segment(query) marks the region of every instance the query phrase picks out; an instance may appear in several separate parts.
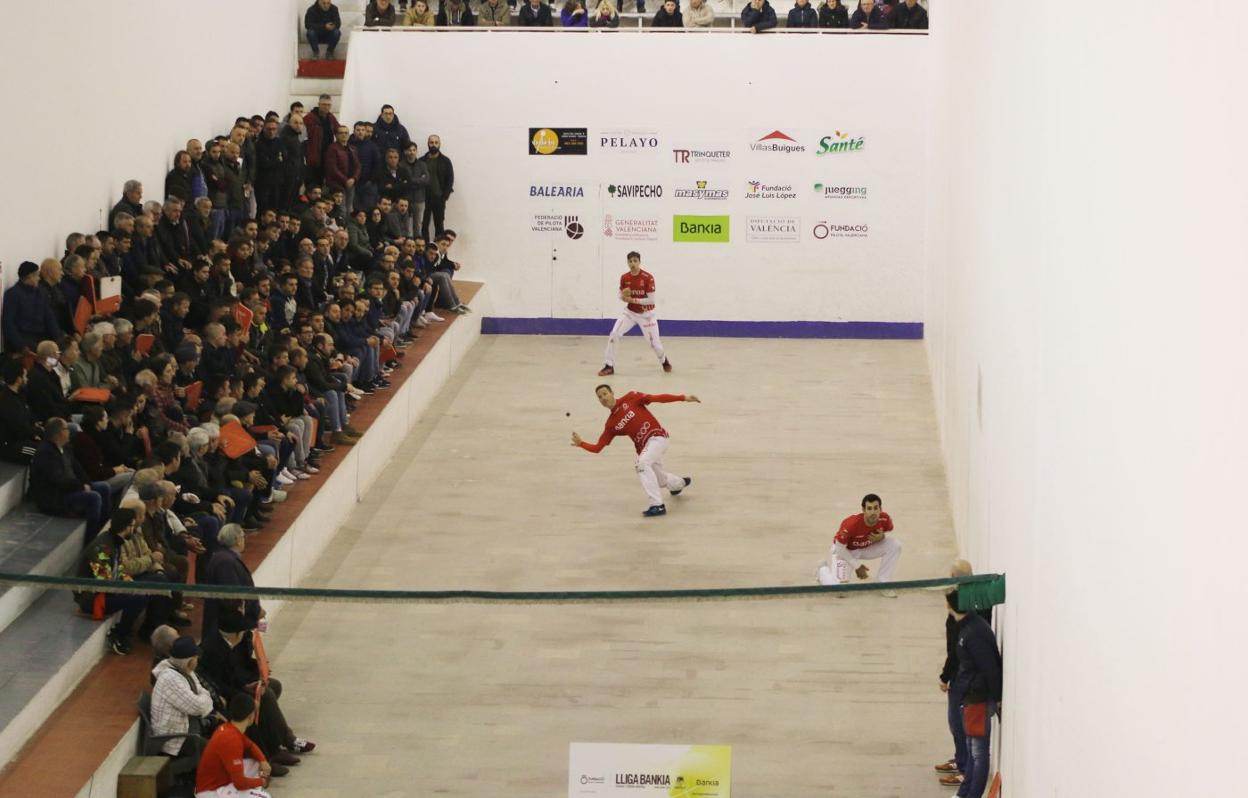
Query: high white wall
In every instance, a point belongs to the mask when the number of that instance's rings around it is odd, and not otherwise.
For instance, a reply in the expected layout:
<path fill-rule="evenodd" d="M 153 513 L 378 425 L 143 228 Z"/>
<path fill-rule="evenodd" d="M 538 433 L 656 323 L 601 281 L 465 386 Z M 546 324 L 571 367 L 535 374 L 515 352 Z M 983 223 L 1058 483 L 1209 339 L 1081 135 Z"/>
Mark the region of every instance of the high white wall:
<path fill-rule="evenodd" d="M 4 265 L 3 285 L 13 284 L 20 261 L 61 255 L 68 232 L 94 232 L 105 227 L 107 211 L 119 199 L 123 181 L 134 178 L 144 182 L 144 198 L 162 200 L 163 181 L 174 153 L 190 138 L 227 132 L 237 115 L 284 109 L 295 62 L 294 0 L 215 0 L 211 3 L 130 0 L 111 2 L 72 1 L 57 3 L 5 2 L 0 35 L 0 94 L 6 112 L 0 158 L 5 187 L 0 193 L 0 259 Z"/>
<path fill-rule="evenodd" d="M 1232 794 L 1242 791 L 1230 765 L 1239 758 L 1248 694 L 1243 677 L 1246 537 L 1239 505 L 1248 466 L 1248 423 L 1245 412 L 1248 272 L 1242 236 L 1248 205 L 1248 171 L 1242 139 L 1248 117 L 1237 93 L 1248 45 L 1241 27 L 1186 20 L 1169 4 L 1136 3 L 1129 12 L 1076 19 L 1041 4 L 962 0 L 942 5 L 935 48 L 931 187 L 927 335 L 956 523 L 962 547 L 979 569 L 1007 572 L 1009 596 L 1002 613 L 1007 665 L 1002 767 L 1010 796 L 1151 796 Z"/>
<path fill-rule="evenodd" d="M 658 279 L 664 318 L 921 322 L 927 38 L 846 36 L 499 32 L 498 30 L 374 32 L 352 38 L 343 97 L 344 121 L 375 118 L 382 103 L 391 103 L 423 150 L 427 134 L 438 133 L 457 170 L 447 223 L 461 233 L 468 276 L 488 280 L 502 315 L 591 318 L 617 315 L 616 285 L 629 249 L 638 249 Z M 529 127 L 587 127 L 590 141 L 587 156 L 529 156 Z M 673 214 L 730 215 L 730 244 L 674 243 L 672 228 Z M 793 217 L 797 242 L 749 242 L 746 228 L 750 216 Z M 603 234 L 605 215 L 657 220 L 657 240 L 627 240 Z M 573 241 L 561 232 L 532 233 L 533 214 L 576 215 L 586 234 Z M 599 146 L 607 131 L 654 135 L 658 146 L 631 154 Z M 752 152 L 749 145 L 777 129 L 806 146 L 805 152 L 787 154 Z M 816 156 L 818 141 L 839 131 L 864 141 L 862 152 Z M 662 199 L 613 199 L 607 187 L 621 182 L 662 185 Z M 721 163 L 677 164 L 673 148 L 729 150 L 732 156 Z M 815 238 L 814 227 L 820 221 L 869 227 L 867 238 Z M 529 197 L 531 185 L 579 185 L 584 198 L 548 200 Z M 677 199 L 675 192 L 701 181 L 730 193 L 726 201 Z M 817 196 L 814 183 L 867 187 L 867 199 L 825 199 Z M 793 200 L 747 198 L 749 181 L 792 186 Z"/>

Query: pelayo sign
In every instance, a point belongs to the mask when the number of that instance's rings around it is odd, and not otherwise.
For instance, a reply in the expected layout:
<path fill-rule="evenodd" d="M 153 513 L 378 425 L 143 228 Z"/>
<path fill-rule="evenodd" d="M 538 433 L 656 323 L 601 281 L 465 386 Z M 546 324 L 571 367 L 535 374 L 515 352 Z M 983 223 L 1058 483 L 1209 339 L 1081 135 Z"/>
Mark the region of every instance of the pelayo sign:
<path fill-rule="evenodd" d="M 659 138 L 657 133 L 649 131 L 615 130 L 603 131 L 597 135 L 598 147 L 602 152 L 624 153 L 636 153 L 656 150 L 659 146 Z"/>
<path fill-rule="evenodd" d="M 673 242 L 702 243 L 728 243 L 730 235 L 729 215 L 674 215 L 673 220 Z"/>
<path fill-rule="evenodd" d="M 582 127 L 576 128 L 540 128 L 530 127 L 529 132 L 529 155 L 586 155 L 588 146 L 588 135 L 587 128 Z"/>

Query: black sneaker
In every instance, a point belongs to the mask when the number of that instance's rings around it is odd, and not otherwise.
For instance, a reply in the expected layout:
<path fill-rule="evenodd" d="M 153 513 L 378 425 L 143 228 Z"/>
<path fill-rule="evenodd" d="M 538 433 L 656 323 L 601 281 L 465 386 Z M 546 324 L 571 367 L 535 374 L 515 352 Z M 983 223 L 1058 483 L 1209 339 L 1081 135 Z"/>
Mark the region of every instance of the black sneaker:
<path fill-rule="evenodd" d="M 692 479 L 689 477 L 683 477 L 684 485 L 682 488 L 673 491 L 669 491 L 671 496 L 677 496 L 681 494 L 684 488 L 686 488 L 692 483 Z"/>
<path fill-rule="evenodd" d="M 644 517 L 653 517 L 665 515 L 666 511 L 665 505 L 661 505 L 650 506 L 643 514 Z"/>
<path fill-rule="evenodd" d="M 132 650 L 131 645 L 118 634 L 110 633 L 108 637 L 108 645 L 112 653 L 123 656 L 130 654 Z"/>

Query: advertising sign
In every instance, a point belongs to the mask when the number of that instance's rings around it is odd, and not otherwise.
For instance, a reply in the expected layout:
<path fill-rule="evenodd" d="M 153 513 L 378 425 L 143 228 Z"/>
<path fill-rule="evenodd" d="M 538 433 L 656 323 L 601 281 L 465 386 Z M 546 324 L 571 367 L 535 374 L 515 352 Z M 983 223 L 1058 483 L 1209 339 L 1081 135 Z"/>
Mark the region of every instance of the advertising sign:
<path fill-rule="evenodd" d="M 673 242 L 708 243 L 728 243 L 730 234 L 729 215 L 674 215 L 673 220 Z"/>
<path fill-rule="evenodd" d="M 529 127 L 529 155 L 586 155 L 588 151 L 588 130 L 583 127 L 569 128 Z"/>
<path fill-rule="evenodd" d="M 731 764 L 731 747 L 715 745 L 664 745 L 597 743 L 571 743 L 569 753 L 568 798 L 578 798 L 582 796 L 626 796 L 636 798 L 730 798 Z"/>

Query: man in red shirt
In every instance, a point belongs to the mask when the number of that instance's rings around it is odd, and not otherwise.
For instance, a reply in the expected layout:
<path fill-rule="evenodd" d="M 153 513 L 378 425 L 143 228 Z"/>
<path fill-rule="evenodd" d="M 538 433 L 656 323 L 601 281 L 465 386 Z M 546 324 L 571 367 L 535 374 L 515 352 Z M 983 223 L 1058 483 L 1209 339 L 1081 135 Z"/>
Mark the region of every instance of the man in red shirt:
<path fill-rule="evenodd" d="M 270 798 L 270 794 L 262 789 L 267 783 L 271 768 L 264 755 L 256 744 L 246 737 L 245 732 L 255 719 L 256 707 L 254 699 L 247 692 L 240 692 L 229 701 L 226 714 L 229 722 L 221 724 L 213 734 L 201 756 L 196 775 L 195 798 Z"/>
<path fill-rule="evenodd" d="M 576 432 L 572 433 L 572 446 L 582 448 L 592 453 L 598 453 L 617 436 L 627 436 L 632 440 L 637 453 L 636 470 L 650 503 L 643 515 L 649 517 L 665 515 L 666 509 L 661 493 L 661 487 L 666 487 L 672 496 L 679 495 L 693 480 L 666 472 L 661 459 L 668 448 L 669 439 L 666 431 L 647 408 L 649 403 L 690 402 L 701 402 L 695 395 L 649 394 L 629 392 L 617 400 L 610 385 L 598 385 L 595 391 L 600 403 L 610 411 L 603 433 L 596 444 L 586 443 Z"/>
<path fill-rule="evenodd" d="M 827 561 L 816 570 L 819 584 L 828 585 L 848 583 L 848 573 L 852 569 L 859 579 L 868 579 L 870 569 L 861 561 L 881 559 L 878 582 L 884 583 L 891 581 L 901 555 L 902 546 L 899 541 L 885 534 L 894 530 L 890 515 L 882 511 L 882 500 L 878 495 L 871 493 L 863 497 L 861 505 L 864 512 L 847 517 L 841 522 Z M 895 591 L 885 590 L 881 595 L 895 597 Z"/>
<path fill-rule="evenodd" d="M 640 325 L 643 334 L 659 359 L 664 372 L 671 373 L 672 367 L 665 355 L 660 338 L 655 308 L 656 285 L 653 275 L 641 269 L 640 253 L 634 251 L 627 254 L 628 271 L 620 277 L 619 298 L 627 304 L 611 331 L 606 348 L 604 367 L 597 373 L 600 377 L 614 374 L 615 348 L 619 340 L 636 325 Z"/>

